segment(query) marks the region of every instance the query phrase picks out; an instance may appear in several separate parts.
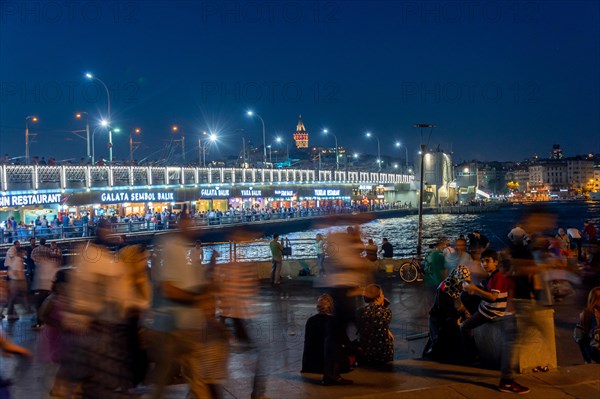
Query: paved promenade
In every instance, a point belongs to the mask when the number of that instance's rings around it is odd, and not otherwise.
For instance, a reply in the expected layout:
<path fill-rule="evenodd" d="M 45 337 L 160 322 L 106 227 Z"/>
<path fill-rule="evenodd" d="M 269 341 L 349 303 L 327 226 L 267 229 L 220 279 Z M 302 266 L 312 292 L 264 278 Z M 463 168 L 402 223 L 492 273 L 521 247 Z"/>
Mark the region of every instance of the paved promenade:
<path fill-rule="evenodd" d="M 380 281 L 393 309 L 392 330 L 395 336 L 395 361 L 389 370 L 356 369 L 344 377 L 354 380 L 354 386 L 320 386 L 320 375 L 300 373 L 303 344 L 304 325 L 307 318 L 316 313 L 315 302 L 322 289 L 313 286 L 313 277 L 283 279 L 281 289 L 275 290 L 263 282 L 260 292 L 260 315 L 252 324 L 251 332 L 259 344 L 261 355 L 261 374 L 266 376 L 267 398 L 280 399 L 321 398 L 371 398 L 376 399 L 409 398 L 429 399 L 442 398 L 504 398 L 513 395 L 496 391 L 500 371 L 471 367 L 455 366 L 417 359 L 415 353 L 420 351 L 405 340 L 407 336 L 427 330 L 427 313 L 432 294 L 422 284 L 404 285 L 397 279 L 380 275 Z M 548 399 L 561 398 L 578 398 L 585 399 L 600 398 L 600 365 L 584 365 L 576 345 L 572 339 L 572 329 L 586 294 L 585 289 L 578 289 L 577 294 L 554 306 L 557 344 L 558 368 L 545 373 L 528 373 L 517 376 L 518 382 L 531 388 L 527 397 Z M 16 384 L 12 387 L 13 397 L 19 399 L 47 399 L 47 386 L 51 378 L 51 367 L 36 362 L 23 363 L 14 358 L 1 358 L 0 365 L 3 376 L 12 378 Z M 230 357 L 230 378 L 225 384 L 224 399 L 249 398 L 252 375 L 256 357 L 250 353 L 234 349 Z M 26 315 L 18 321 L 9 324 L 6 320 L 2 320 L 3 332 L 19 343 L 35 351 L 37 346 L 39 333 L 31 331 L 32 316 Z M 186 385 L 174 385 L 168 392 L 168 398 L 183 399 L 186 393 Z"/>

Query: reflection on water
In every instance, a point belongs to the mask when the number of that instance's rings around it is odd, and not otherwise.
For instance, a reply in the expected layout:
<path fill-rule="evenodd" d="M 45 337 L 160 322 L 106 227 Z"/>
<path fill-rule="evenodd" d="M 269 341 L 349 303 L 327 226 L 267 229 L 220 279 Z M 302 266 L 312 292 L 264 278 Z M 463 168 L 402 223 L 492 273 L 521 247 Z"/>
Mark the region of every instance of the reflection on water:
<path fill-rule="evenodd" d="M 502 248 L 508 244 L 507 234 L 522 217 L 525 210 L 532 205 L 524 204 L 516 204 L 494 212 L 478 214 L 462 215 L 423 215 L 423 236 L 424 250 L 428 250 L 428 245 L 434 243 L 441 237 L 447 237 L 452 240 L 456 239 L 461 233 L 466 235 L 474 230 L 479 230 L 489 238 L 492 248 Z M 409 257 L 416 254 L 418 219 L 417 214 L 403 217 L 376 220 L 360 225 L 363 242 L 372 237 L 379 246 L 383 237 L 388 238 L 394 247 L 395 257 Z M 600 223 L 600 201 L 590 202 L 559 202 L 546 204 L 551 211 L 556 212 L 558 219 L 558 227 L 565 228 L 570 225 L 582 229 L 585 220 L 591 220 L 598 228 Z M 293 249 L 295 257 L 314 257 L 315 253 L 311 241 L 295 241 L 299 239 L 313 239 L 318 232 L 325 236 L 330 232 L 346 231 L 348 224 L 291 233 L 284 236 L 294 241 Z M 271 259 L 267 241 L 258 245 L 252 245 L 245 249 L 240 249 L 246 259 Z M 224 262 L 228 252 L 228 246 L 223 248 Z M 557 231 L 549 232 L 554 235 Z"/>

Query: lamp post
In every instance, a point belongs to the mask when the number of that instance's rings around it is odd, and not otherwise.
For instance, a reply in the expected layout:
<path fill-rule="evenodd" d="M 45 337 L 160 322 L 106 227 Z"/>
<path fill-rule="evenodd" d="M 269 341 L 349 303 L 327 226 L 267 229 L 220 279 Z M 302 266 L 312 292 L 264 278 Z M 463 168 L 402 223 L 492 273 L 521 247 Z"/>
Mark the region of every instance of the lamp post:
<path fill-rule="evenodd" d="M 106 123 L 105 121 L 101 121 L 101 124 L 95 127 L 93 131 L 92 132 L 91 138 L 92 144 L 91 143 L 92 149 L 92 155 L 91 159 L 92 161 L 92 165 L 96 164 L 95 163 L 95 135 L 97 130 L 101 127 L 106 127 Z"/>
<path fill-rule="evenodd" d="M 395 143 L 396 147 L 404 147 L 405 151 L 405 157 L 406 173 L 408 170 L 408 151 L 406 146 L 402 146 L 401 142 L 398 141 Z"/>
<path fill-rule="evenodd" d="M 130 164 L 134 163 L 133 162 L 133 145 L 136 144 L 140 144 L 138 143 L 134 143 L 133 140 L 133 133 L 138 134 L 142 133 L 140 128 L 136 128 L 132 131 L 130 131 L 129 145 L 130 155 Z"/>
<path fill-rule="evenodd" d="M 113 164 L 112 163 L 113 159 L 113 146 L 112 139 L 111 120 L 110 96 L 109 90 L 106 84 L 100 79 L 96 77 L 90 73 L 85 73 L 85 77 L 91 80 L 96 80 L 102 84 L 106 92 L 107 98 L 107 125 L 109 132 L 109 163 Z"/>
<path fill-rule="evenodd" d="M 181 139 L 179 140 L 173 140 L 181 142 L 182 158 L 182 160 L 185 164 L 185 137 L 183 133 L 182 131 L 181 134 Z M 175 133 L 179 131 L 179 127 L 177 125 L 173 125 L 172 128 L 173 133 Z"/>
<path fill-rule="evenodd" d="M 378 170 L 380 173 L 381 169 L 381 161 L 380 144 L 380 140 L 376 136 L 369 132 L 367 132 L 366 135 L 366 137 L 372 137 L 376 139 L 377 141 L 378 157 L 377 161 L 378 165 Z"/>
<path fill-rule="evenodd" d="M 203 147 L 202 142 L 202 136 L 206 136 L 208 132 L 204 131 L 203 131 L 201 136 L 199 136 L 198 141 L 199 160 L 199 164 L 200 162 L 204 168 L 205 166 L 205 157 L 206 151 L 205 144 Z"/>
<path fill-rule="evenodd" d="M 86 127 L 86 132 L 87 152 L 87 157 L 86 162 L 89 162 L 91 158 L 90 138 L 89 121 L 89 114 L 86 112 L 79 112 L 75 114 L 76 119 L 82 119 L 84 114 L 85 115 Z"/>
<path fill-rule="evenodd" d="M 266 163 L 266 141 L 265 128 L 265 124 L 263 119 L 259 114 L 255 113 L 252 111 L 247 111 L 247 115 L 250 116 L 257 116 L 260 120 L 262 124 L 263 145 L 263 163 Z"/>
<path fill-rule="evenodd" d="M 417 256 L 419 260 L 421 260 L 422 252 L 422 240 L 423 218 L 423 207 L 424 185 L 424 161 L 427 144 L 423 142 L 423 128 L 430 128 L 430 133 L 429 137 L 431 137 L 431 133 L 435 125 L 431 124 L 415 124 L 414 127 L 420 129 L 421 154 L 420 165 L 420 179 L 419 202 L 419 212 L 418 233 L 417 252 Z"/>
<path fill-rule="evenodd" d="M 29 136 L 30 138 L 29 129 L 29 120 L 30 120 L 35 123 L 39 121 L 38 120 L 37 116 L 30 115 L 25 118 L 25 161 L 27 165 L 30 163 L 29 144 Z"/>
<path fill-rule="evenodd" d="M 339 170 L 339 158 L 338 147 L 338 143 L 336 135 L 333 133 L 330 134 L 334 137 L 335 142 L 336 166 L 336 170 Z M 325 134 L 329 134 L 329 133 L 328 129 L 323 129 L 323 133 Z"/>
<path fill-rule="evenodd" d="M 286 163 L 289 159 L 289 146 L 287 142 L 285 142 L 286 146 Z M 276 137 L 276 142 L 280 144 L 280 145 L 285 141 L 280 137 Z"/>
<path fill-rule="evenodd" d="M 269 150 L 269 163 L 273 164 L 272 163 L 272 147 L 273 146 L 269 145 L 267 147 Z"/>

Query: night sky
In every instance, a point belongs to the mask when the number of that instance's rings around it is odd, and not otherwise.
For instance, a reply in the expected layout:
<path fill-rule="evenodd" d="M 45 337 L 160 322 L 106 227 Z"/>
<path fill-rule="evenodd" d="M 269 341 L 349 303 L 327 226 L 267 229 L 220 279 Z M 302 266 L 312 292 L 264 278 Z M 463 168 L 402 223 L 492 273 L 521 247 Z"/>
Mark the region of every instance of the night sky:
<path fill-rule="evenodd" d="M 128 158 L 129 131 L 139 126 L 142 130 L 135 158 L 159 157 L 172 135 L 170 127 L 177 123 L 189 144 L 189 159 L 197 158 L 197 136 L 203 130 L 217 132 L 220 141 L 209 158 L 239 153 L 243 137 L 257 145 L 263 144 L 261 122 L 245 115 L 250 108 L 262 116 L 266 124 L 266 143 L 274 145 L 277 134 L 292 144 L 292 134 L 301 113 L 313 146 L 333 146 L 333 138 L 320 133 L 324 127 L 337 134 L 339 145 L 362 153 L 376 154 L 377 142 L 364 136 L 369 130 L 380 139 L 383 154 L 404 157 L 404 150 L 392 146 L 399 139 L 414 155 L 420 141 L 415 123 L 436 123 L 429 146 L 455 152 L 455 160 L 521 160 L 535 154 L 546 157 L 553 143 L 561 144 L 566 156 L 600 151 L 600 3 L 596 1 L 470 2 L 391 2 L 269 2 L 215 1 L 83 2 L 1 1 L 0 6 L 0 153 L 15 157 L 25 155 L 25 116 L 37 115 L 41 120 L 30 128 L 37 136 L 31 146 L 31 155 L 79 160 L 85 153 L 85 141 L 70 133 L 85 126 L 73 116 L 78 111 L 89 112 L 93 127 L 106 112 L 107 101 L 102 87 L 83 78 L 90 71 L 110 87 L 112 124 L 123 132 L 113 138 L 116 159 Z M 106 136 L 100 128 L 96 136 L 96 154 L 107 156 Z"/>

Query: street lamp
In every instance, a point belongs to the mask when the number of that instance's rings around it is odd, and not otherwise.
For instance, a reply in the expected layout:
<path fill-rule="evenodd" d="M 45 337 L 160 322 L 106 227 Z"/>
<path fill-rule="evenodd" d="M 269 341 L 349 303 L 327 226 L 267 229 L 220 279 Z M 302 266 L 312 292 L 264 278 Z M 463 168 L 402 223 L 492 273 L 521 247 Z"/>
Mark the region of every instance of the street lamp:
<path fill-rule="evenodd" d="M 133 164 L 133 146 L 134 144 L 138 145 L 140 144 L 139 142 L 135 143 L 133 141 L 133 134 L 134 132 L 137 136 L 138 135 L 141 133 L 141 129 L 140 128 L 136 128 L 132 131 L 130 131 L 129 145 L 130 155 L 130 164 Z"/>
<path fill-rule="evenodd" d="M 202 136 L 206 136 L 208 132 L 204 131 L 201 133 L 203 134 L 198 137 L 198 148 L 199 160 L 199 164 L 201 163 L 204 168 L 205 166 L 205 146 L 202 145 Z"/>
<path fill-rule="evenodd" d="M 110 96 L 109 90 L 106 84 L 100 79 L 96 77 L 90 73 L 85 73 L 85 77 L 91 80 L 96 80 L 102 84 L 106 92 L 107 98 L 107 117 L 108 117 L 106 126 L 108 126 L 109 134 L 109 163 L 112 163 L 113 159 L 113 151 L 112 134 L 110 125 L 111 119 Z"/>
<path fill-rule="evenodd" d="M 255 113 L 252 111 L 247 111 L 247 115 L 250 116 L 257 116 L 260 120 L 262 124 L 263 134 L 263 163 L 266 163 L 266 141 L 265 128 L 265 124 L 263 119 L 259 114 Z"/>
<path fill-rule="evenodd" d="M 90 144 L 90 140 L 89 119 L 89 114 L 86 112 L 79 112 L 75 114 L 76 119 L 82 119 L 84 114 L 85 115 L 86 125 L 86 132 L 87 152 L 87 156 L 86 163 L 90 161 L 91 157 L 91 155 L 90 151 L 91 151 Z"/>
<path fill-rule="evenodd" d="M 29 147 L 29 120 L 30 120 L 35 123 L 39 122 L 38 121 L 38 117 L 36 116 L 30 115 L 25 118 L 25 161 L 28 166 L 30 160 Z"/>
<path fill-rule="evenodd" d="M 378 165 L 378 170 L 380 173 L 381 169 L 381 159 L 380 146 L 380 142 L 378 138 L 376 136 L 369 132 L 367 132 L 366 135 L 366 137 L 370 138 L 371 137 L 375 138 L 377 141 L 378 157 L 377 161 Z"/>
<path fill-rule="evenodd" d="M 405 151 L 405 158 L 406 170 L 408 170 L 408 151 L 406 146 L 402 146 L 401 142 L 398 141 L 395 143 L 396 147 L 404 147 Z"/>
<path fill-rule="evenodd" d="M 269 150 L 269 163 L 273 164 L 272 163 L 272 147 L 273 146 L 269 145 L 267 147 Z"/>
<path fill-rule="evenodd" d="M 338 147 L 338 143 L 336 135 L 333 133 L 330 134 L 334 137 L 335 142 L 336 164 L 336 170 L 339 170 L 339 160 Z M 329 133 L 328 129 L 323 129 L 323 133 L 325 134 L 329 134 Z"/>
<path fill-rule="evenodd" d="M 424 159 L 426 151 L 427 145 L 423 141 L 423 128 L 429 128 L 430 132 L 429 137 L 430 139 L 433 128 L 436 126 L 432 124 L 415 124 L 413 127 L 420 129 L 420 139 L 421 145 L 420 158 L 420 179 L 419 202 L 419 212 L 418 233 L 417 254 L 417 258 L 421 261 L 422 249 L 422 240 L 423 218 L 423 208 L 424 186 Z"/>

